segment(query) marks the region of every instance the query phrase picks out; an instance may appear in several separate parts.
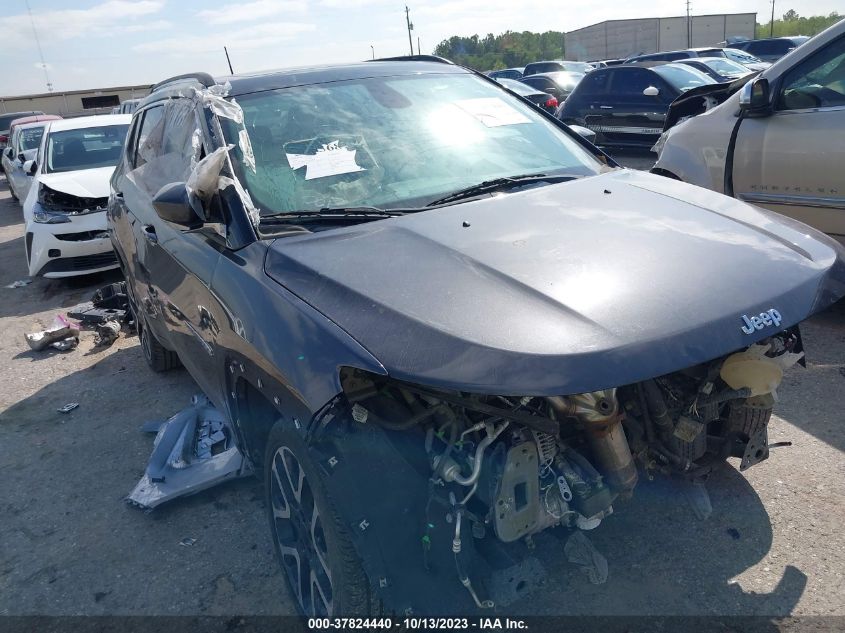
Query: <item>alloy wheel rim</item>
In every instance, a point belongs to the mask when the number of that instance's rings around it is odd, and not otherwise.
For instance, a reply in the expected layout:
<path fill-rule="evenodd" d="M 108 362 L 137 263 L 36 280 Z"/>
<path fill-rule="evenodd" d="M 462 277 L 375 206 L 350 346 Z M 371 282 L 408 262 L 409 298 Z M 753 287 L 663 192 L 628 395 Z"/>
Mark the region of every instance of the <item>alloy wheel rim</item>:
<path fill-rule="evenodd" d="M 303 612 L 310 616 L 331 615 L 334 611 L 334 595 L 331 570 L 328 564 L 328 553 L 322 519 L 317 507 L 312 489 L 298 459 L 287 446 L 281 446 L 276 450 L 271 464 L 270 495 L 273 517 L 273 530 L 283 566 L 290 584 Z"/>

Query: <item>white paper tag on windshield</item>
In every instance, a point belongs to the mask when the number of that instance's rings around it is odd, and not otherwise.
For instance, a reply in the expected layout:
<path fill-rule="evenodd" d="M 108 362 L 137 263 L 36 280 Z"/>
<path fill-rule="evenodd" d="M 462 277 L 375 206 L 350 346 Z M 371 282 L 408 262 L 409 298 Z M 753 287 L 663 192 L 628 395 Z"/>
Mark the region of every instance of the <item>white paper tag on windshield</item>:
<path fill-rule="evenodd" d="M 314 155 L 304 154 L 295 154 L 285 153 L 290 167 L 295 170 L 305 166 L 306 170 L 305 180 L 313 179 L 365 171 L 365 168 L 359 166 L 355 161 L 356 150 L 352 150 L 340 146 L 338 140 L 324 145 Z"/>
<path fill-rule="evenodd" d="M 471 115 L 488 127 L 494 127 L 532 122 L 528 118 L 499 98 L 477 98 L 456 101 L 455 105 Z"/>

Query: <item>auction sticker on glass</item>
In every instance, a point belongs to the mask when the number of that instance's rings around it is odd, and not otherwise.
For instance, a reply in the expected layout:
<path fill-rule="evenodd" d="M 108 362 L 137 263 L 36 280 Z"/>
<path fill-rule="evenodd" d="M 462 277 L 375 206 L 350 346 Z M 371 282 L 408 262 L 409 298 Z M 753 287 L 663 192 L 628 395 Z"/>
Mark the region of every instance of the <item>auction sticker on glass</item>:
<path fill-rule="evenodd" d="M 320 178 L 364 171 L 366 170 L 355 162 L 356 150 L 351 150 L 347 147 L 341 145 L 339 139 L 329 143 L 323 144 L 318 148 L 314 154 L 302 154 L 286 153 L 287 160 L 292 169 L 296 170 L 306 166 L 305 180 Z"/>

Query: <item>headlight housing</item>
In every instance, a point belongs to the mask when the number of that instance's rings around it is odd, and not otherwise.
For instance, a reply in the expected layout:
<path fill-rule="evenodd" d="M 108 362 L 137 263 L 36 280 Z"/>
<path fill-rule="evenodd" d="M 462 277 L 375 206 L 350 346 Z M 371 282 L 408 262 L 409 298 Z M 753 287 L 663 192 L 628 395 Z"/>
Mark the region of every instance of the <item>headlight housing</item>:
<path fill-rule="evenodd" d="M 33 213 L 33 219 L 36 223 L 49 224 L 53 224 L 68 223 L 72 221 L 66 213 L 48 211 L 38 206 Z"/>

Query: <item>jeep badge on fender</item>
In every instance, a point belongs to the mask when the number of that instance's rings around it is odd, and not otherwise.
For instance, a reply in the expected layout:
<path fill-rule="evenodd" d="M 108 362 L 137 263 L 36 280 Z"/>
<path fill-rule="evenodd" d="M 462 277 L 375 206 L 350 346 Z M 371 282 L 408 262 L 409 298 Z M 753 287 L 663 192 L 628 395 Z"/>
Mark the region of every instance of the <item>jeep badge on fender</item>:
<path fill-rule="evenodd" d="M 749 335 L 766 327 L 780 325 L 782 318 L 780 313 L 773 308 L 765 312 L 761 313 L 757 316 L 748 317 L 747 315 L 742 315 L 742 320 L 744 324 L 741 328 L 744 333 Z"/>

